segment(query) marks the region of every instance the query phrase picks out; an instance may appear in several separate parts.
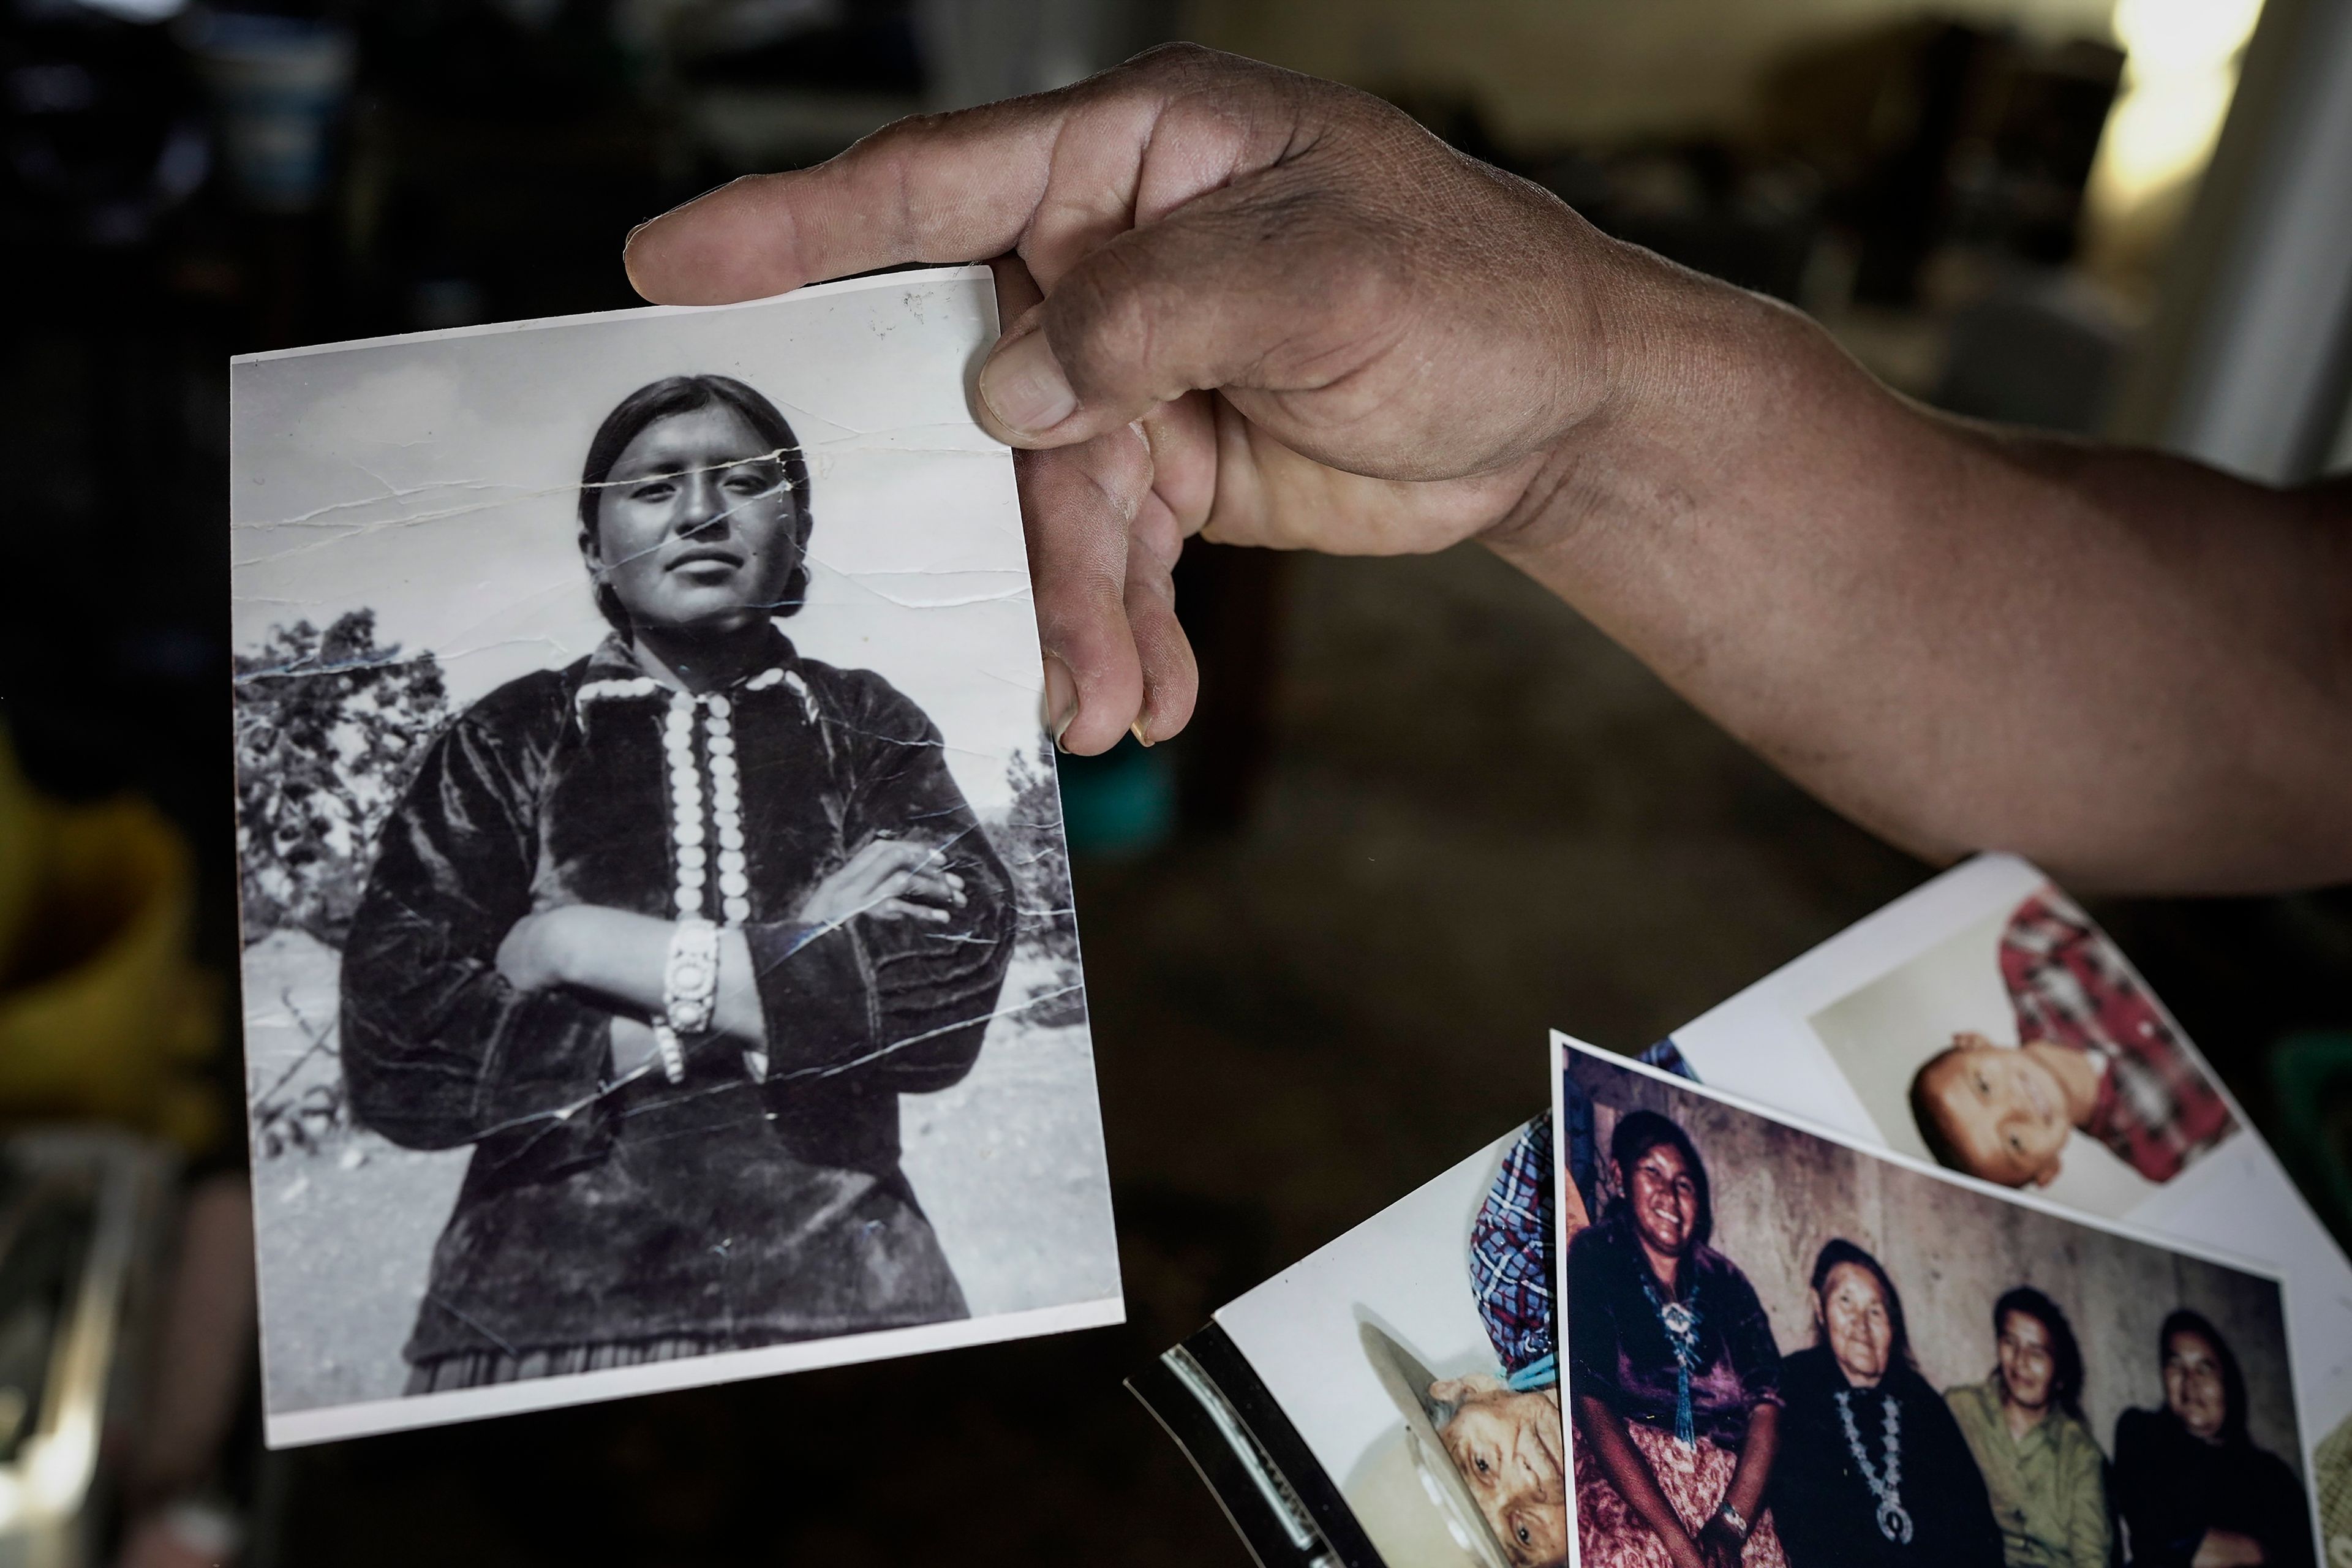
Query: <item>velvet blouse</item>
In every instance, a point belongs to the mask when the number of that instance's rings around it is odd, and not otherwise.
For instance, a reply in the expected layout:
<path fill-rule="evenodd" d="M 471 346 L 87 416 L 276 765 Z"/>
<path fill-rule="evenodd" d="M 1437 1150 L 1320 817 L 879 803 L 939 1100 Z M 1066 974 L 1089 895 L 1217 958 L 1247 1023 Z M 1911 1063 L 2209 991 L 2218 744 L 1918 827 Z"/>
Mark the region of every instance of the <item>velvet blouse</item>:
<path fill-rule="evenodd" d="M 1008 875 L 944 764 L 940 731 L 882 677 L 803 659 L 776 633 L 772 661 L 730 689 L 751 908 L 743 922 L 766 1028 L 764 1080 L 734 1041 L 702 1042 L 675 1086 L 657 1073 L 609 1084 L 611 1004 L 562 987 L 519 993 L 496 970 L 499 944 L 525 914 L 587 903 L 672 920 L 677 857 L 663 731 L 668 702 L 615 639 L 568 668 L 527 674 L 484 697 L 436 738 L 387 826 L 343 954 L 341 1053 L 355 1117 L 396 1142 L 420 1150 L 473 1146 L 472 1161 L 434 1258 L 408 1358 L 687 1337 L 726 1346 L 773 1342 L 962 1315 L 954 1278 L 899 1169 L 898 1096 L 952 1085 L 974 1064 L 1011 957 L 1014 918 Z M 939 842 L 967 898 L 940 923 L 864 919 L 816 931 L 793 919 L 812 887 L 877 835 Z"/>

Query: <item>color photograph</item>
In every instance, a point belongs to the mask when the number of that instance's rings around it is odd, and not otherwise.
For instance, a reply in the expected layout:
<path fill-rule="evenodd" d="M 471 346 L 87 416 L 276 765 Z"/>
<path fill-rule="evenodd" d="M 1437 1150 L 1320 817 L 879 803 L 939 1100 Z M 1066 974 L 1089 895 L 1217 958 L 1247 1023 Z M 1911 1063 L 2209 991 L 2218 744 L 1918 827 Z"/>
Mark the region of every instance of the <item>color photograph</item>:
<path fill-rule="evenodd" d="M 2011 855 L 1979 855 L 1931 879 L 1676 1029 L 1641 1059 L 1848 1140 L 2027 1194 L 2054 1208 L 2275 1269 L 2283 1279 L 2301 1352 L 2294 1370 L 2296 1401 L 2309 1445 L 2352 1423 L 2352 1262 L 2210 1064 L 2120 946 L 2039 867 Z M 2325 1510 L 2347 1507 L 2342 1468 L 2308 1446 L 2303 1456 Z"/>
<path fill-rule="evenodd" d="M 1214 1314 L 1216 1323 L 1244 1354 L 1388 1568 L 1553 1568 L 1569 1561 L 1566 1473 L 1552 1310 L 1551 1119 L 1545 1115 L 1496 1142 Z"/>
<path fill-rule="evenodd" d="M 1864 1101 L 1890 1147 L 2004 1186 L 2042 1188 L 2087 1211 L 2120 1218 L 2238 1131 L 2239 1123 L 2216 1081 L 2166 1010 L 2109 939 L 2063 893 L 2047 884 L 1811 1016 L 1811 1023 Z"/>
<path fill-rule="evenodd" d="M 1845 1568 L 1845 1564 L 2056 1565 L 2266 1563 L 2305 1568 L 2315 1561 L 2281 1287 L 2271 1276 L 2053 1212 L 2049 1206 L 1791 1125 L 1675 1079 L 1554 1037 L 1559 1048 L 1563 1354 L 1578 1562 L 1589 1568 Z"/>

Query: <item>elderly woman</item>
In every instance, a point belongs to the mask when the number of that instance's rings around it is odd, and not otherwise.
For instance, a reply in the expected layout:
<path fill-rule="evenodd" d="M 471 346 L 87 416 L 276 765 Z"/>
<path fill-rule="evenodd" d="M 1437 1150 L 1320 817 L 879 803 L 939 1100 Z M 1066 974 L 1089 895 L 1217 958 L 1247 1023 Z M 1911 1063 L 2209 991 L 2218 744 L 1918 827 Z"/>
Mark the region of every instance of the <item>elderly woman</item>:
<path fill-rule="evenodd" d="M 2179 1309 L 2168 1316 L 2158 1333 L 2166 1405 L 2156 1410 L 2130 1409 L 2119 1417 L 2116 1432 L 2115 1477 L 2117 1508 L 2126 1526 L 2128 1562 L 2136 1568 L 2309 1568 L 2315 1559 L 2305 1489 L 2284 1460 L 2253 1444 L 2246 1431 L 2246 1388 L 2236 1357 L 2214 1326 L 2198 1312 Z"/>
<path fill-rule="evenodd" d="M 1786 1558 L 1762 1506 L 1777 1446 L 1780 1354 L 1757 1294 L 1737 1266 L 1708 1245 L 1713 1215 L 1706 1171 L 1696 1149 L 1680 1125 L 1654 1111 L 1634 1110 L 1619 1120 L 1609 1146 L 1620 1194 L 1600 1219 L 1570 1242 L 1565 1268 L 1570 1393 L 1579 1441 L 1573 1454 L 1580 1554 L 1586 1568 L 1780 1568 Z"/>
<path fill-rule="evenodd" d="M 1503 1373 L 1445 1379 L 1432 1384 L 1428 1394 L 1451 1411 L 1440 1436 L 1512 1568 L 1556 1568 L 1568 1561 L 1564 1447 L 1551 1293 L 1556 1219 L 1551 1115 L 1530 1121 L 1506 1156 L 1474 1223 L 1468 1260 L 1471 1289 Z"/>
<path fill-rule="evenodd" d="M 881 677 L 803 659 L 772 623 L 800 608 L 812 519 L 806 469 L 789 424 L 760 393 L 727 377 L 698 374 L 648 384 L 615 406 L 590 442 L 578 501 L 578 545 L 611 636 L 585 659 L 516 679 L 476 702 L 433 743 L 387 826 L 343 955 L 341 1052 L 356 1116 L 401 1144 L 474 1150 L 406 1349 L 415 1394 L 962 1317 L 961 1289 L 899 1165 L 898 1095 L 945 1088 L 971 1068 L 1006 971 L 1012 922 L 1007 878 L 943 763 L 940 732 Z"/>
<path fill-rule="evenodd" d="M 1974 1459 L 1947 1405 L 1913 1363 L 1901 1298 L 1876 1258 L 1849 1240 L 1835 1237 L 1822 1247 L 1811 1271 L 1816 1343 L 1786 1357 L 1780 1367 L 1780 1436 L 1767 1499 L 1791 1568 L 2002 1568 L 2002 1540 Z"/>

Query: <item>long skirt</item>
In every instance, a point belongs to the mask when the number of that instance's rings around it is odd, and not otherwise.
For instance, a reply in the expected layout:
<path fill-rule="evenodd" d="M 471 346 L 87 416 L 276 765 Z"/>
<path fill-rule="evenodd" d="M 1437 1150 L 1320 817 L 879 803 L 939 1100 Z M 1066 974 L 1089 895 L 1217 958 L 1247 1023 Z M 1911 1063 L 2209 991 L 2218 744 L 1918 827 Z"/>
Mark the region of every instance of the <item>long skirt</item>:
<path fill-rule="evenodd" d="M 512 1353 L 498 1352 L 459 1352 L 421 1361 L 413 1366 L 404 1392 L 412 1395 L 688 1358 L 744 1347 L 723 1341 L 700 1337 L 673 1336 L 656 1340 L 541 1349 Z"/>
<path fill-rule="evenodd" d="M 1580 1440 L 1573 1444 L 1580 1556 L 1584 1568 L 1672 1568 L 1664 1543 L 1617 1491 Z M 1678 1517 L 1694 1540 L 1719 1506 L 1737 1469 L 1738 1455 L 1705 1438 L 1686 1448 L 1669 1435 L 1641 1422 L 1626 1422 L 1627 1431 Z M 1786 1559 L 1769 1514 L 1756 1519 L 1742 1555 L 1743 1568 L 1787 1568 Z"/>

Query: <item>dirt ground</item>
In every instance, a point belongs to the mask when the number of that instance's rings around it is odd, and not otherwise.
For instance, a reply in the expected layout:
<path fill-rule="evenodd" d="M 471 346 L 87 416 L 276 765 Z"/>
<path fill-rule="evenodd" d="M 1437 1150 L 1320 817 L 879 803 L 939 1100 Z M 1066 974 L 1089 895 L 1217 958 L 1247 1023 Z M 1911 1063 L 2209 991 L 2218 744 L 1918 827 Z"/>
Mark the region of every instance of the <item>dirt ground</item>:
<path fill-rule="evenodd" d="M 947 1091 L 903 1099 L 904 1164 L 977 1316 L 1116 1295 L 1119 1282 L 1092 1058 L 1085 1026 L 1042 1029 L 1009 1014 L 992 1026 L 972 1074 Z M 431 1253 L 463 1177 L 470 1152 L 423 1152 L 403 1149 L 365 1130 L 340 1129 L 270 1157 L 257 1135 L 255 1173 L 267 1401 L 279 1413 L 397 1395 L 407 1373 L 400 1353 L 424 1289 Z M 278 931 L 246 952 L 249 1094 L 278 1104 L 331 1090 L 339 1070 L 331 1052 L 338 954 L 305 933 Z M 1013 1004 L 1055 983 L 1041 964 L 1024 959 L 1008 978 L 1004 998 Z"/>

